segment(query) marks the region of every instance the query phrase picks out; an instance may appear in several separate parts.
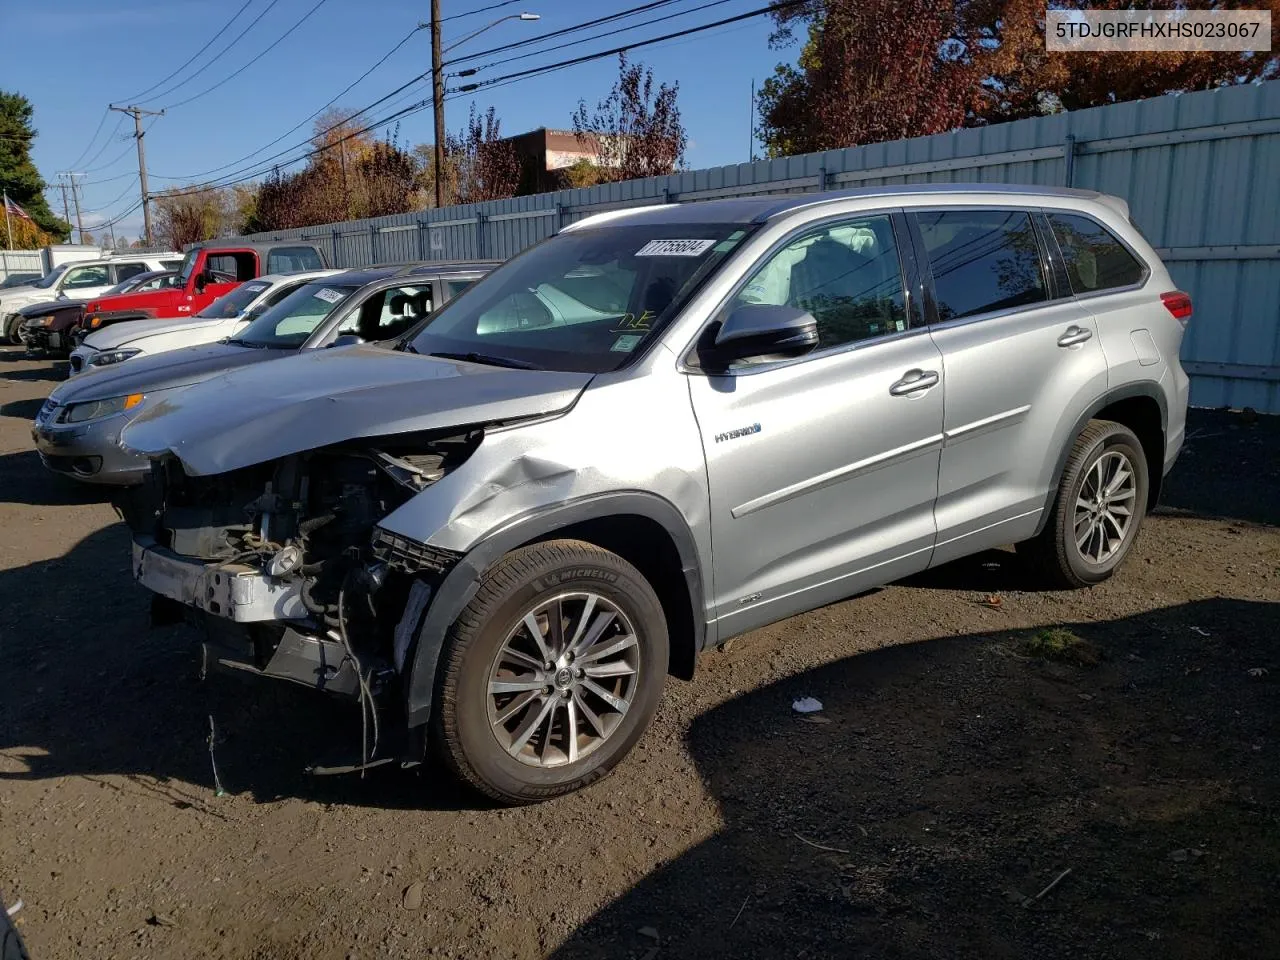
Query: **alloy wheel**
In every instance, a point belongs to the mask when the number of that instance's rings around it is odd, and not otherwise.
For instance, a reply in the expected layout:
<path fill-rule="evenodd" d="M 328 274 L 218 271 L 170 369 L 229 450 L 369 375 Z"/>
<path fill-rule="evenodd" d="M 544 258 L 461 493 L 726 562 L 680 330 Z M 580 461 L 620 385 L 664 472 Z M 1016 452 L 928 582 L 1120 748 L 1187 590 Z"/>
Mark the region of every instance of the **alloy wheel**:
<path fill-rule="evenodd" d="M 1125 453 L 1113 449 L 1102 454 L 1089 469 L 1077 495 L 1074 514 L 1074 532 L 1077 549 L 1084 560 L 1092 564 L 1104 564 L 1122 549 L 1134 519 L 1137 487 L 1135 468 Z"/>
<path fill-rule="evenodd" d="M 541 600 L 524 614 L 502 644 L 490 668 L 487 691 L 488 716 L 492 732 L 506 753 L 520 762 L 539 767 L 553 767 L 576 762 L 600 747 L 618 728 L 635 696 L 641 671 L 640 646 L 631 623 L 615 604 L 595 592 L 572 592 Z"/>

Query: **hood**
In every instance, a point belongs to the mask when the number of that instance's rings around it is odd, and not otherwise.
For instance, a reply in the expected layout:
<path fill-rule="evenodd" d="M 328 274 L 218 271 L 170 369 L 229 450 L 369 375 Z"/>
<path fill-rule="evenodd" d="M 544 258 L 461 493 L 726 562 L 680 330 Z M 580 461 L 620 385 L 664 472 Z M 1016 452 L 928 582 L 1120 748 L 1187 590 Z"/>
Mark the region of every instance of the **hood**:
<path fill-rule="evenodd" d="M 138 393 L 146 393 L 192 385 L 241 366 L 255 364 L 289 355 L 293 350 L 261 349 L 215 343 L 194 346 L 134 358 L 126 362 L 88 371 L 60 384 L 50 395 L 50 399 L 60 404 L 104 399 Z"/>
<path fill-rule="evenodd" d="M 226 319 L 206 318 L 176 318 L 170 319 L 128 321 L 110 325 L 85 337 L 85 344 L 99 350 L 117 349 L 142 338 L 156 334 L 179 333 L 186 331 L 204 330 L 225 324 L 229 334 L 244 321 L 237 318 Z"/>
<path fill-rule="evenodd" d="M 308 351 L 273 363 L 236 371 L 162 400 L 136 418 L 121 435 L 121 444 L 150 457 L 176 454 L 190 475 L 216 474 L 353 439 L 445 428 L 561 412 L 570 407 L 593 377 L 587 373 L 512 369 L 422 356 L 370 345 Z"/>
<path fill-rule="evenodd" d="M 80 299 L 69 299 L 65 298 L 37 302 L 21 308 L 17 312 L 28 318 L 41 316 L 69 308 L 81 309 L 87 301 Z"/>
<path fill-rule="evenodd" d="M 51 295 L 48 290 L 34 287 L 15 287 L 0 292 L 0 311 L 8 313 L 15 312 L 26 305 L 48 301 Z"/>

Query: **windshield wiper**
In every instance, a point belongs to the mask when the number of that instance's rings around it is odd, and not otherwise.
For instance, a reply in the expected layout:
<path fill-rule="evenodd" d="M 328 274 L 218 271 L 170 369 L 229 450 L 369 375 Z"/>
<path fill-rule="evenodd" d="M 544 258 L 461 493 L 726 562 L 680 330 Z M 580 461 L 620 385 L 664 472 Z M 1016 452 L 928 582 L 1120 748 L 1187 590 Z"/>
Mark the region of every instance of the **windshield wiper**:
<path fill-rule="evenodd" d="M 256 349 L 266 349 L 267 345 L 246 340 L 237 337 L 224 339 L 221 343 Z"/>
<path fill-rule="evenodd" d="M 413 345 L 412 340 L 404 340 L 394 349 L 413 354 L 417 354 L 420 352 Z"/>
<path fill-rule="evenodd" d="M 482 364 L 518 369 L 536 370 L 540 368 L 536 365 L 525 361 L 483 354 L 475 352 L 432 352 L 427 356 L 439 358 L 465 361 Z"/>

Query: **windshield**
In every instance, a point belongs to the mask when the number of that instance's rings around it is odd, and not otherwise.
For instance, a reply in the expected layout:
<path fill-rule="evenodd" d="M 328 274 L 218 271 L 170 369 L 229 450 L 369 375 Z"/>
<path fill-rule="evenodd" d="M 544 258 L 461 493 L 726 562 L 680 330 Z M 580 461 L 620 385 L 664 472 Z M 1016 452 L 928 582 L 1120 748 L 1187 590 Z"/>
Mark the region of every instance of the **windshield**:
<path fill-rule="evenodd" d="M 34 282 L 31 286 L 44 289 L 50 288 L 65 271 L 70 264 L 62 264 L 57 266 L 49 273 L 42 278 Z"/>
<path fill-rule="evenodd" d="M 205 318 L 225 319 L 240 316 L 260 296 L 270 288 L 271 283 L 254 281 L 242 284 L 227 294 L 217 299 L 200 311 L 195 316 Z"/>
<path fill-rule="evenodd" d="M 299 348 L 326 318 L 357 290 L 358 286 L 333 284 L 317 281 L 301 286 L 254 320 L 234 341 L 252 346 L 282 348 Z"/>
<path fill-rule="evenodd" d="M 179 285 L 185 288 L 190 277 L 199 253 L 199 249 L 193 249 L 186 254 L 179 270 Z"/>
<path fill-rule="evenodd" d="M 611 225 L 560 234 L 504 264 L 442 310 L 410 343 L 415 352 L 498 360 L 539 368 L 598 373 L 615 369 L 650 340 L 751 229 L 741 224 L 679 224 Z"/>

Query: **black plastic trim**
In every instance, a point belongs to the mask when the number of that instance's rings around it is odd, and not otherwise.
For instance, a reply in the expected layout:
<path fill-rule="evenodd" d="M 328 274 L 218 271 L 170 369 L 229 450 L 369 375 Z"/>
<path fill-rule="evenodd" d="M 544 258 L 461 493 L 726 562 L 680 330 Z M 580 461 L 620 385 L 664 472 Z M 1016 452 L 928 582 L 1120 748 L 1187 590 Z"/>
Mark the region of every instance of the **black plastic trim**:
<path fill-rule="evenodd" d="M 612 516 L 638 515 L 658 523 L 670 536 L 678 551 L 694 620 L 694 637 L 701 636 L 703 649 L 709 643 L 705 613 L 702 574 L 693 534 L 680 512 L 669 501 L 644 491 L 619 491 L 570 501 L 522 516 L 489 533 L 467 552 L 435 588 L 418 631 L 408 679 L 405 688 L 407 725 L 411 728 L 428 723 L 433 705 L 438 663 L 446 631 L 477 592 L 482 574 L 505 554 L 520 546 L 576 524 Z"/>

